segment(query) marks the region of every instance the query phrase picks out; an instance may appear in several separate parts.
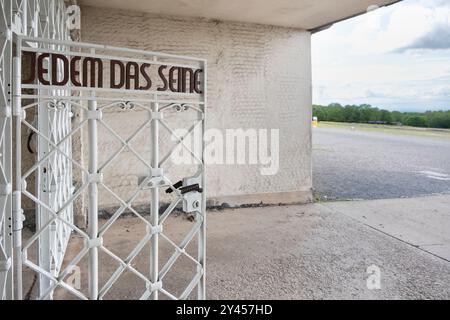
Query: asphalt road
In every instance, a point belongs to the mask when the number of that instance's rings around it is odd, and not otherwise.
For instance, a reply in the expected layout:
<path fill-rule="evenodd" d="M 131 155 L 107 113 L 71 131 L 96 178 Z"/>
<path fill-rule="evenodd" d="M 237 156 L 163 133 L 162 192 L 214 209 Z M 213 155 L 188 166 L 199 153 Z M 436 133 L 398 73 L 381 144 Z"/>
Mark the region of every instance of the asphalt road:
<path fill-rule="evenodd" d="M 353 130 L 349 127 L 325 127 L 313 128 L 313 180 L 316 197 L 322 200 L 371 199 L 376 199 L 421 196 L 433 194 L 450 193 L 450 134 L 439 136 L 423 136 L 419 133 L 415 134 L 404 133 L 400 130 L 373 130 L 368 131 L 358 128 Z"/>

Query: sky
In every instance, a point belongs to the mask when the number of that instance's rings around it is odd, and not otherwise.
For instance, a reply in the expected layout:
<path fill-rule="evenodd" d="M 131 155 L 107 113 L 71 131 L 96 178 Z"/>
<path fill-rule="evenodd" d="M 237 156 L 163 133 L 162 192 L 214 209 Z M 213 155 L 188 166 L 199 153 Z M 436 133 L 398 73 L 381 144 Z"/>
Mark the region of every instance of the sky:
<path fill-rule="evenodd" d="M 313 88 L 313 103 L 325 105 L 335 102 L 343 104 L 368 104 L 385 109 L 409 112 L 420 112 L 430 110 L 450 110 L 450 0 L 405 0 L 391 6 L 377 9 L 355 18 L 338 23 L 331 28 L 313 35 L 312 40 Z"/>

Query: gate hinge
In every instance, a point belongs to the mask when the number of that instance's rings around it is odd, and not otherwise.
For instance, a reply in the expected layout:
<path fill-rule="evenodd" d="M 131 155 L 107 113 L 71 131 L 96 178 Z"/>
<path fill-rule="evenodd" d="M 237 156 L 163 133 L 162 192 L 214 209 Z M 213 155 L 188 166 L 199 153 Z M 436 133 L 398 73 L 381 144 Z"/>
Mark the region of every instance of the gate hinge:
<path fill-rule="evenodd" d="M 21 202 L 21 192 L 19 191 L 15 191 L 12 195 L 12 230 L 14 231 L 18 231 L 23 229 L 23 221 L 25 220 L 25 216 L 23 213 L 23 211 L 20 206 Z"/>
<path fill-rule="evenodd" d="M 101 120 L 102 118 L 102 111 L 100 110 L 86 110 L 85 113 L 86 119 L 91 120 Z"/>
<path fill-rule="evenodd" d="M 23 221 L 25 220 L 25 216 L 22 209 L 20 209 L 19 212 L 13 210 L 12 225 L 12 230 L 14 231 L 18 231 L 23 229 Z M 13 214 L 16 213 L 18 214 Z"/>
<path fill-rule="evenodd" d="M 97 238 L 91 239 L 85 239 L 85 246 L 90 249 L 95 247 L 99 247 L 103 245 L 103 238 L 101 237 Z"/>

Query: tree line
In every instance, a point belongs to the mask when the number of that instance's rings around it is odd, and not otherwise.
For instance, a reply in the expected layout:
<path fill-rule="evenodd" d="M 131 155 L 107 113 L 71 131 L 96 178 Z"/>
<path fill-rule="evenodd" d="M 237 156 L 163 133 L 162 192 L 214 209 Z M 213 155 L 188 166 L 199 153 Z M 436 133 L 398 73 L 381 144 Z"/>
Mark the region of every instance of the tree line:
<path fill-rule="evenodd" d="M 313 116 L 317 117 L 319 121 L 341 122 L 356 123 L 373 123 L 378 124 L 401 125 L 429 128 L 450 128 L 450 111 L 428 111 L 423 113 L 411 112 L 390 111 L 371 106 L 366 104 L 360 105 L 349 105 L 343 106 L 338 103 L 333 103 L 327 106 L 317 105 L 313 105 Z"/>

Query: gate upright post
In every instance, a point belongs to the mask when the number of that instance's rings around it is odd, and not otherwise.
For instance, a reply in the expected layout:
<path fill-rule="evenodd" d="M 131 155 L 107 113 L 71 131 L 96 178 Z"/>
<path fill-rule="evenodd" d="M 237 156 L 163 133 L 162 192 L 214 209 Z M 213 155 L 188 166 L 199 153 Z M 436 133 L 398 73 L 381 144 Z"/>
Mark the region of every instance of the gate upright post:
<path fill-rule="evenodd" d="M 159 270 L 158 252 L 159 242 L 158 233 L 154 232 L 151 239 L 150 266 L 150 279 L 154 285 L 159 281 Z M 158 116 L 154 117 L 151 123 L 151 140 L 152 154 L 151 161 L 152 171 L 159 168 L 159 123 Z M 159 226 L 159 188 L 155 186 L 151 190 L 151 225 L 155 228 Z M 155 102 L 152 105 L 152 115 L 158 115 L 159 109 L 159 103 Z M 158 291 L 154 290 L 151 295 L 152 300 L 158 300 Z"/>
<path fill-rule="evenodd" d="M 97 102 L 94 98 L 89 100 L 88 101 L 88 133 L 89 145 L 89 194 L 88 217 L 88 234 L 90 239 L 89 244 L 89 296 L 91 300 L 98 300 L 98 249 L 97 245 L 93 245 L 93 241 L 97 240 L 98 236 L 98 171 L 98 136 L 97 118 L 96 116 L 99 112 L 97 108 Z"/>
<path fill-rule="evenodd" d="M 3 108 L 1 117 L 5 123 L 2 148 L 1 148 L 4 172 L 5 172 L 3 183 L 5 185 L 3 190 L 5 199 L 3 218 L 3 225 L 0 220 L 0 227 L 4 229 L 0 231 L 0 241 L 3 241 L 6 258 L 6 262 L 10 261 L 10 265 L 7 271 L 3 271 L 5 276 L 3 284 L 0 278 L 0 301 L 1 299 L 12 300 L 14 296 L 13 289 L 13 269 L 11 261 L 13 256 L 12 249 L 13 251 L 11 227 L 6 222 L 12 218 L 12 130 L 11 104 L 13 94 L 12 90 L 7 90 L 3 87 L 8 94 L 6 103 Z M 6 24 L 2 26 L 2 30 L 0 30 L 3 34 L 1 37 L 5 45 L 3 56 L 3 68 L 3 86 L 7 85 L 9 89 L 14 89 L 12 86 L 12 53 L 12 34 L 11 30 L 12 20 L 12 3 L 9 1 L 4 2 L 3 12 Z M 0 277 L 2 272 L 0 270 Z"/>
<path fill-rule="evenodd" d="M 203 68 L 203 109 L 202 132 L 202 144 L 202 158 L 201 156 L 202 164 L 202 189 L 203 187 L 201 208 L 202 214 L 202 223 L 201 228 L 199 232 L 198 239 L 198 261 L 201 265 L 201 270 L 199 270 L 202 274 L 198 286 L 198 291 L 197 296 L 198 300 L 206 300 L 206 275 L 205 271 L 206 249 L 206 173 L 205 150 L 206 145 L 205 144 L 204 136 L 206 129 L 206 118 L 207 96 L 207 64 L 205 60 L 202 64 Z"/>
<path fill-rule="evenodd" d="M 14 186 L 12 209 L 12 222 L 13 244 L 14 275 L 15 281 L 15 287 L 14 291 L 16 300 L 22 300 L 22 237 L 23 215 L 21 205 L 22 182 L 21 163 L 22 156 L 21 153 L 21 132 L 22 118 L 23 114 L 21 104 L 22 104 L 21 91 L 21 45 L 19 40 L 16 45 L 16 55 L 13 59 L 14 75 L 14 83 L 13 114 L 15 118 L 15 155 L 16 161 Z"/>

